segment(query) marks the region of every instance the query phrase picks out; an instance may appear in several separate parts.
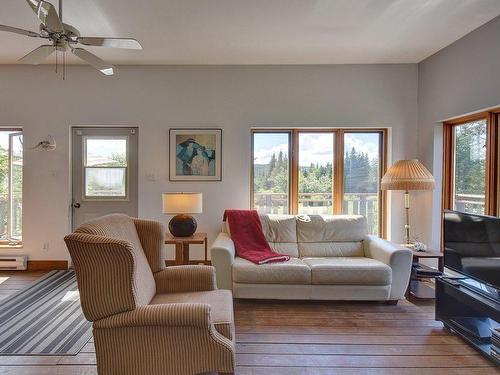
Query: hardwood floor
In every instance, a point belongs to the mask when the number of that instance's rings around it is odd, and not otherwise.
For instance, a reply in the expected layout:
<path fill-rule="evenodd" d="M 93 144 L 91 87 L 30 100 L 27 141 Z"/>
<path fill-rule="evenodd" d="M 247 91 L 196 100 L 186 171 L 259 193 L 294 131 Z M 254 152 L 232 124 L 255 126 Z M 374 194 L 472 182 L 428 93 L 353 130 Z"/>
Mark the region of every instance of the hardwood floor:
<path fill-rule="evenodd" d="M 460 339 L 443 328 L 441 323 L 434 321 L 433 302 L 402 301 L 396 306 L 389 306 L 382 303 L 354 302 L 292 302 L 235 300 L 235 308 L 238 375 L 328 375 L 436 375 L 444 373 L 448 375 L 481 375 L 500 374 L 500 370 L 477 353 Z M 0 356 L 0 375 L 87 375 L 96 374 L 94 347 L 92 340 L 75 356 Z M 0 272 L 0 305 L 2 299 L 35 281 L 44 272 Z"/>

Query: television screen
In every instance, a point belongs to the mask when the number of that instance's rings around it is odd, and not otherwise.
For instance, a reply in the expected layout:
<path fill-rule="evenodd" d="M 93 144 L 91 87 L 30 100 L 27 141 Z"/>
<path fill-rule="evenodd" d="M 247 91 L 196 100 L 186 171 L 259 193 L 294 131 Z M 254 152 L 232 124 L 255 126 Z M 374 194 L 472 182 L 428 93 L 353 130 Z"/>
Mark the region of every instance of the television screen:
<path fill-rule="evenodd" d="M 444 218 L 443 236 L 444 242 L 444 262 L 445 266 L 453 270 L 498 288 L 500 288 L 500 218 L 494 217 L 470 214 L 454 211 L 444 211 Z"/>

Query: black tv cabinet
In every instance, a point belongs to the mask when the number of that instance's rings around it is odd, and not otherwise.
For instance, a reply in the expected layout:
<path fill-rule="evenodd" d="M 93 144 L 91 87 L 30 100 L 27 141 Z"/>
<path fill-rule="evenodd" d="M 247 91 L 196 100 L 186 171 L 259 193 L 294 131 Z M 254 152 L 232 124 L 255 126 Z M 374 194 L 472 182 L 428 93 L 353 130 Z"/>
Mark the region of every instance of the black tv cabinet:
<path fill-rule="evenodd" d="M 491 339 L 473 332 L 477 327 L 477 331 L 485 331 L 484 323 L 485 321 L 497 324 L 500 320 L 500 299 L 496 296 L 489 295 L 464 285 L 462 281 L 439 276 L 436 281 L 435 319 L 442 322 L 444 326 L 458 334 L 481 353 L 498 365 L 500 364 L 490 355 Z"/>

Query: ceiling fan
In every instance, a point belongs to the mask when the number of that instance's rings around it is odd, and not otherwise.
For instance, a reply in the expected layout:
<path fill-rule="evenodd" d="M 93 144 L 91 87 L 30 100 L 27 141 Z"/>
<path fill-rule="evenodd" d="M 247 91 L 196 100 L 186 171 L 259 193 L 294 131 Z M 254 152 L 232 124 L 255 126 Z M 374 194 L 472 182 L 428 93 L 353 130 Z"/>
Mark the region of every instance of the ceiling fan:
<path fill-rule="evenodd" d="M 45 44 L 37 48 L 20 59 L 19 61 L 23 63 L 37 65 L 54 53 L 63 52 L 63 69 L 65 65 L 64 60 L 65 52 L 69 51 L 105 75 L 114 75 L 114 66 L 108 63 L 86 50 L 76 46 L 79 44 L 90 46 L 97 46 L 111 48 L 119 48 L 139 50 L 143 48 L 137 40 L 130 38 L 81 37 L 79 31 L 74 27 L 62 22 L 62 0 L 59 0 L 59 15 L 53 5 L 47 1 L 43 0 L 26 0 L 28 4 L 35 13 L 41 22 L 39 33 L 5 25 L 0 25 L 0 31 L 4 31 L 11 32 L 31 37 L 36 37 L 46 39 L 52 44 Z"/>

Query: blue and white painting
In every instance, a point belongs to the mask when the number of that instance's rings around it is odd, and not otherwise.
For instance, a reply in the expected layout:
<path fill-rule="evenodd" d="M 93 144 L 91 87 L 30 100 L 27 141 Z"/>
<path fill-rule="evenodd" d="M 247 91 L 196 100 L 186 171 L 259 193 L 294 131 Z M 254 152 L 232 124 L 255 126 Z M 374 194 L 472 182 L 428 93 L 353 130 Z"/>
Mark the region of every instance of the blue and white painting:
<path fill-rule="evenodd" d="M 176 130 L 172 129 L 170 134 L 171 140 L 171 150 L 175 150 L 175 165 L 174 167 L 171 159 L 171 180 L 220 180 L 220 156 L 221 130 Z M 172 169 L 175 169 L 172 175 Z M 171 151 L 171 157 L 173 156 Z"/>

